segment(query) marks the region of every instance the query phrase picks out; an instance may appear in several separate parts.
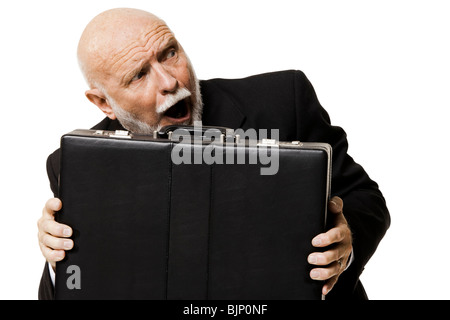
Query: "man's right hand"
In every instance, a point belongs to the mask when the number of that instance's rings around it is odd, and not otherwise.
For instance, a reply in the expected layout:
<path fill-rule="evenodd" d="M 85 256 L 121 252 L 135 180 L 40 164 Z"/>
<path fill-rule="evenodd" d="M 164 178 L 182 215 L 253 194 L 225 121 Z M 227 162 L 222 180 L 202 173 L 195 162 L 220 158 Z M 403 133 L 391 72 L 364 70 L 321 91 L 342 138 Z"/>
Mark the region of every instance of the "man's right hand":
<path fill-rule="evenodd" d="M 47 201 L 42 212 L 42 216 L 38 221 L 38 238 L 41 251 L 46 260 L 52 267 L 55 271 L 57 261 L 61 261 L 65 255 L 65 250 L 69 250 L 73 248 L 73 241 L 69 238 L 72 234 L 72 230 L 69 226 L 55 222 L 55 215 L 62 207 L 62 203 L 60 199 L 56 198 L 52 198 Z"/>

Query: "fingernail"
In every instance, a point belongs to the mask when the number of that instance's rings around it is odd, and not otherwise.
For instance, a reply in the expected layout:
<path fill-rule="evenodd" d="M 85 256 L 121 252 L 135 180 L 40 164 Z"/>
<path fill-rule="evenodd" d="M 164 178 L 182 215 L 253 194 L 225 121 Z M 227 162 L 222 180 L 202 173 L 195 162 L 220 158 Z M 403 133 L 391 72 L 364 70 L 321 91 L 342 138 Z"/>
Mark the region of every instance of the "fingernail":
<path fill-rule="evenodd" d="M 329 286 L 325 286 L 325 291 L 324 295 L 328 295 L 332 290 L 333 289 L 333 285 Z"/>
<path fill-rule="evenodd" d="M 64 241 L 63 245 L 65 249 L 71 249 L 73 245 L 73 242 L 71 241 Z"/>
<path fill-rule="evenodd" d="M 65 255 L 63 251 L 61 252 L 62 251 L 57 251 L 55 255 L 55 260 L 58 261 L 62 260 L 63 259 Z"/>
<path fill-rule="evenodd" d="M 330 203 L 332 206 L 332 210 L 334 211 L 338 211 L 340 209 L 338 205 L 335 201 L 331 200 Z"/>
<path fill-rule="evenodd" d="M 311 264 L 316 264 L 317 262 L 317 256 L 315 255 L 310 255 L 308 258 L 308 262 Z"/>
<path fill-rule="evenodd" d="M 310 274 L 311 278 L 315 279 L 319 278 L 320 275 L 318 271 L 314 270 L 312 270 Z"/>
<path fill-rule="evenodd" d="M 312 242 L 313 246 L 320 246 L 322 244 L 322 240 L 319 238 L 314 238 Z"/>
<path fill-rule="evenodd" d="M 66 236 L 67 237 L 71 235 L 71 229 L 69 228 L 64 228 L 63 231 L 63 236 Z"/>

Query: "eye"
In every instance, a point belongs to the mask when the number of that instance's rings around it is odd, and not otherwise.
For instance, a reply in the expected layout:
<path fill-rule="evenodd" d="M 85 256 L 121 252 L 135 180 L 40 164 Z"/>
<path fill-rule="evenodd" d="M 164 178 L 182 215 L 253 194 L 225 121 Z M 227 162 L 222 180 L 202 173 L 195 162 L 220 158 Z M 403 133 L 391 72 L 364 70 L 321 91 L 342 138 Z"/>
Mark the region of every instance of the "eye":
<path fill-rule="evenodd" d="M 166 59 L 168 59 L 172 58 L 176 56 L 176 51 L 175 49 L 171 49 L 168 53 L 166 57 Z"/>
<path fill-rule="evenodd" d="M 133 83 L 133 81 L 137 81 L 144 77 L 146 73 L 144 73 L 146 72 L 142 70 L 136 74 L 131 80 Z"/>

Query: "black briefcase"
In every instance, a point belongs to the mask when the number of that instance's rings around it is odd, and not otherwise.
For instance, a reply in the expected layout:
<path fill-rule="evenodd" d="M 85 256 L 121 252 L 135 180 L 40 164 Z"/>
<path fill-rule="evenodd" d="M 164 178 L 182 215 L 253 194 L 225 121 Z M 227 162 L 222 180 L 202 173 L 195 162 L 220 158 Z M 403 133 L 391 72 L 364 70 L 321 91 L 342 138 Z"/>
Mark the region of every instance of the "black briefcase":
<path fill-rule="evenodd" d="M 56 216 L 59 222 L 70 225 L 73 229 L 74 247 L 56 267 L 55 299 L 207 299 L 211 300 L 236 299 L 321 299 L 322 282 L 311 280 L 309 273 L 312 267 L 307 261 L 307 256 L 315 250 L 310 241 L 325 229 L 331 172 L 331 146 L 323 143 L 282 142 L 271 139 L 257 140 L 247 139 L 226 128 L 167 127 L 151 136 L 135 135 L 125 131 L 76 130 L 61 137 L 61 166 L 59 190 L 64 209 Z"/>

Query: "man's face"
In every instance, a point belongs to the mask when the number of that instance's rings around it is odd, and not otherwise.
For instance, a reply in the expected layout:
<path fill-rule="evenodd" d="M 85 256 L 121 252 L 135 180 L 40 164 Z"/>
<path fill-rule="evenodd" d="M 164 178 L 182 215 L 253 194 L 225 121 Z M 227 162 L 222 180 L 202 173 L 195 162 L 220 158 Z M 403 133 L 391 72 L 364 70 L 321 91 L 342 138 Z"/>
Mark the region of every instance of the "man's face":
<path fill-rule="evenodd" d="M 98 75 L 107 93 L 114 110 L 120 107 L 125 113 L 155 129 L 159 127 L 171 124 L 191 124 L 193 113 L 198 113 L 199 96 L 198 84 L 188 58 L 168 27 L 161 20 L 147 21 L 141 25 L 136 25 L 116 34 L 110 45 L 111 51 L 108 59 L 103 59 Z M 120 112 L 114 114 L 121 120 Z"/>

